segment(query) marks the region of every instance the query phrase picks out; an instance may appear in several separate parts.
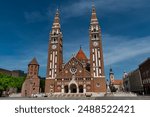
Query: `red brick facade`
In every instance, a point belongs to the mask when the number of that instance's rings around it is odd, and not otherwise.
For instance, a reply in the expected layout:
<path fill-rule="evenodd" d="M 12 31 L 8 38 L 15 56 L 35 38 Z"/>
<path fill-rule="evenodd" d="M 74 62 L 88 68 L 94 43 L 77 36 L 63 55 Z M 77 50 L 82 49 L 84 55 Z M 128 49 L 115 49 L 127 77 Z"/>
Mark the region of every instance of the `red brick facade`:
<path fill-rule="evenodd" d="M 59 13 L 58 9 L 55 16 L 54 21 L 50 35 L 49 46 L 48 56 L 47 71 L 46 83 L 45 88 L 45 92 L 46 94 L 53 93 L 88 93 L 86 92 L 95 93 L 105 93 L 106 91 L 106 84 L 104 72 L 104 68 L 103 53 L 102 46 L 101 31 L 96 14 L 96 11 L 94 6 L 93 5 L 92 12 L 91 21 L 89 30 L 90 44 L 90 58 L 88 59 L 82 49 L 81 47 L 79 51 L 79 52 L 70 59 L 67 63 L 63 64 L 63 56 L 62 52 L 63 44 L 62 34 L 60 24 Z"/>
<path fill-rule="evenodd" d="M 24 97 L 30 97 L 31 96 L 39 93 L 39 90 L 40 80 L 38 76 L 39 69 L 39 65 L 36 59 L 35 58 L 29 63 L 28 68 L 28 73 L 26 78 L 22 86 L 22 90 L 21 95 Z"/>

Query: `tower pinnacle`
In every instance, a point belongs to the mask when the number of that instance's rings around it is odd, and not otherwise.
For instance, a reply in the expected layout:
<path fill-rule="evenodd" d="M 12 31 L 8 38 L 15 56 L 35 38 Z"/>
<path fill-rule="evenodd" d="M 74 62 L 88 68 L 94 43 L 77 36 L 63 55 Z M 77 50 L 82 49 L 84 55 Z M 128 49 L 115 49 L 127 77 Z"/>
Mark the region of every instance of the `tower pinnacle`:
<path fill-rule="evenodd" d="M 108 74 L 114 74 L 113 71 L 113 70 L 110 66 L 110 73 Z"/>
<path fill-rule="evenodd" d="M 96 6 L 94 4 L 94 0 L 92 0 L 92 6 Z"/>
<path fill-rule="evenodd" d="M 56 12 L 53 24 L 52 29 L 60 29 L 60 20 L 59 13 L 59 9 L 57 9 Z"/>
<path fill-rule="evenodd" d="M 96 13 L 96 9 L 94 3 L 92 5 L 92 10 L 91 23 L 98 23 L 98 21 Z"/>
<path fill-rule="evenodd" d="M 31 65 L 39 65 L 35 57 L 34 57 L 30 63 L 28 64 Z"/>

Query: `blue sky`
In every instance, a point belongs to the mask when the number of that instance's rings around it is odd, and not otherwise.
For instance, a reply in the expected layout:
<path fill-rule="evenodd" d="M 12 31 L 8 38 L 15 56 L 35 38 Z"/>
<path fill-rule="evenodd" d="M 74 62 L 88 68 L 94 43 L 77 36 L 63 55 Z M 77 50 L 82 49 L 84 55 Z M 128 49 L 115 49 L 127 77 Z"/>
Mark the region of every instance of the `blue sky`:
<path fill-rule="evenodd" d="M 75 54 L 79 50 L 80 44 L 88 57 L 89 55 L 89 35 L 88 31 L 90 22 L 91 12 L 92 0 L 0 0 L 0 68 L 11 69 L 9 70 L 19 69 L 27 71 L 27 66 L 30 61 L 34 57 L 36 57 L 40 65 L 40 75 L 45 77 L 46 73 L 47 55 L 49 35 L 54 18 L 55 13 L 57 8 L 60 8 L 61 16 L 61 24 L 63 33 L 64 51 L 64 61 L 67 62 L 71 58 L 72 54 Z M 108 79 L 109 69 L 111 65 L 113 69 L 116 77 L 118 79 L 122 78 L 123 72 L 125 71 L 129 72 L 137 68 L 139 64 L 150 56 L 150 0 L 95 0 L 95 5 L 98 17 L 102 31 L 102 35 L 105 67 L 105 73 Z"/>

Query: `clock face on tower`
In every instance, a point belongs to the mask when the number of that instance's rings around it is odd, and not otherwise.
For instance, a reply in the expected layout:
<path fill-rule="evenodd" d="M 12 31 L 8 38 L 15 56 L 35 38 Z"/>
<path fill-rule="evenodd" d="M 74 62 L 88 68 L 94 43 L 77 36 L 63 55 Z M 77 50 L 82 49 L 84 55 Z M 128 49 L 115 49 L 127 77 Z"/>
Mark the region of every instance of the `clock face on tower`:
<path fill-rule="evenodd" d="M 93 42 L 93 46 L 96 46 L 94 47 L 98 46 L 98 42 Z"/>
<path fill-rule="evenodd" d="M 56 45 L 52 45 L 52 49 L 56 49 L 58 47 Z"/>

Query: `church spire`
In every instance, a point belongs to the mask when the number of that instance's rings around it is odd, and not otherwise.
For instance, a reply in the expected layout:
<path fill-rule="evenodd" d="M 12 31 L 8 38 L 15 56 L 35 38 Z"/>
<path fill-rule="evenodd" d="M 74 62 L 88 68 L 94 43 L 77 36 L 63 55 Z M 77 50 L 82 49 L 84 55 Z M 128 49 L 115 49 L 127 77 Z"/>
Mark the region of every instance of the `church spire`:
<path fill-rule="evenodd" d="M 49 92 L 49 86 L 50 88 L 49 79 L 54 80 L 58 74 L 62 69 L 63 59 L 63 36 L 61 30 L 60 17 L 60 13 L 58 9 L 57 8 L 56 13 L 54 19 L 53 26 L 52 24 L 52 29 L 50 33 L 49 43 L 48 54 L 47 72 L 46 83 L 46 92 Z M 54 90 L 53 88 L 52 90 Z"/>
<path fill-rule="evenodd" d="M 58 32 L 56 33 L 60 32 L 60 27 L 61 29 L 60 22 L 60 18 L 59 9 L 57 9 L 56 12 L 53 24 L 52 29 L 53 34 L 54 33 Z"/>
<path fill-rule="evenodd" d="M 59 9 L 57 8 L 54 20 L 54 23 L 59 23 L 59 19 L 60 21 L 59 16 Z"/>
<path fill-rule="evenodd" d="M 94 68 L 92 69 L 91 69 L 91 73 L 92 73 L 94 77 L 102 77 L 106 76 L 104 74 L 104 63 L 103 58 L 102 43 L 101 34 L 101 30 L 98 20 L 96 13 L 96 9 L 94 5 L 92 5 L 92 12 L 91 21 L 89 29 L 90 39 L 90 60 L 91 68 Z"/>
<path fill-rule="evenodd" d="M 110 66 L 110 73 L 109 71 L 110 76 L 112 74 L 114 74 L 113 71 L 113 70 Z"/>
<path fill-rule="evenodd" d="M 98 23 L 98 21 L 96 13 L 96 9 L 93 1 L 92 8 L 92 13 L 91 20 L 91 24 L 94 23 Z"/>

